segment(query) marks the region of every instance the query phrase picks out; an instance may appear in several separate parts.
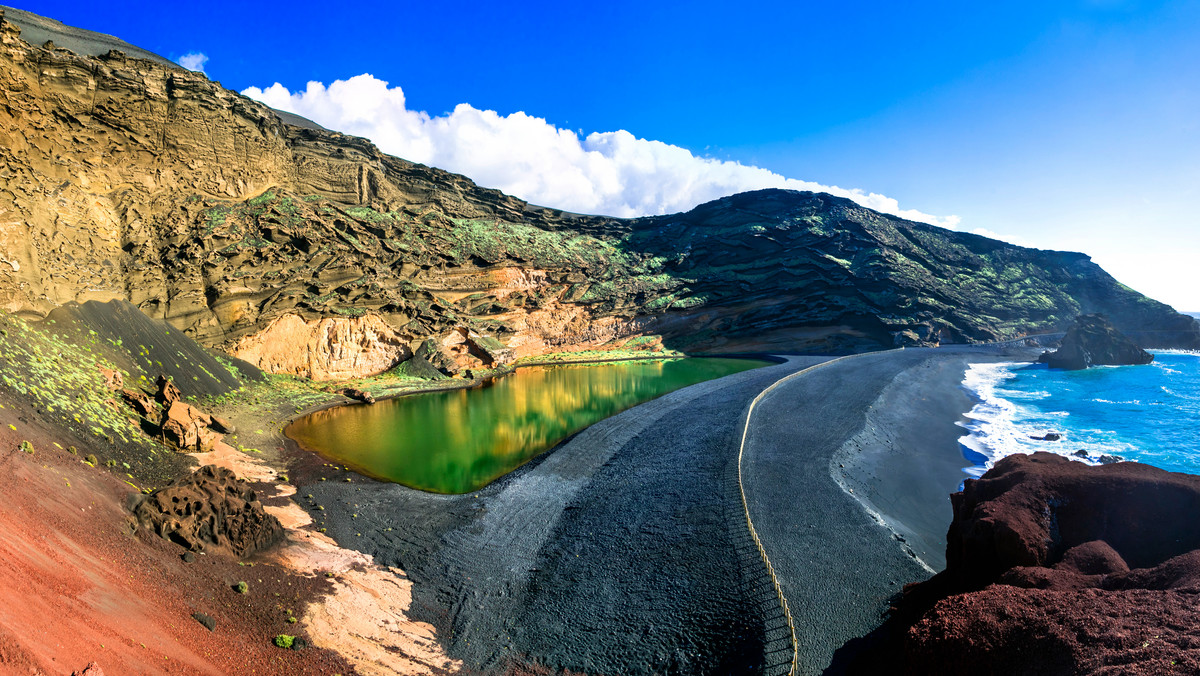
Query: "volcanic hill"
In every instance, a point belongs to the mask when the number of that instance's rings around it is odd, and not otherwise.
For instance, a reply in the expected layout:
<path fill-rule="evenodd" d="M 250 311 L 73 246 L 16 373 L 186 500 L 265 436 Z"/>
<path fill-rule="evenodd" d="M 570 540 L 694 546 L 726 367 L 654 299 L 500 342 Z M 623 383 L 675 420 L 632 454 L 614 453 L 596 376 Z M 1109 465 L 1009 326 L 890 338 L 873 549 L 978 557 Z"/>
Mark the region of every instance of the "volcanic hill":
<path fill-rule="evenodd" d="M 1147 346 L 1200 347 L 1197 322 L 1120 284 L 1083 254 L 1036 250 L 892 217 L 826 194 L 767 189 L 723 198 L 681 214 L 630 219 L 578 215 L 534 206 L 454 174 L 383 154 L 372 144 L 273 110 L 188 70 L 115 40 L 10 9 L 0 28 L 0 84 L 7 104 L 0 111 L 0 308 L 32 319 L 72 301 L 126 299 L 153 318 L 163 319 L 205 345 L 238 356 L 265 370 L 322 378 L 346 378 L 380 373 L 419 353 L 444 371 L 501 364 L 522 356 L 650 341 L 690 352 L 785 351 L 853 351 L 883 346 L 988 341 L 1063 330 L 1078 313 L 1101 312 Z"/>

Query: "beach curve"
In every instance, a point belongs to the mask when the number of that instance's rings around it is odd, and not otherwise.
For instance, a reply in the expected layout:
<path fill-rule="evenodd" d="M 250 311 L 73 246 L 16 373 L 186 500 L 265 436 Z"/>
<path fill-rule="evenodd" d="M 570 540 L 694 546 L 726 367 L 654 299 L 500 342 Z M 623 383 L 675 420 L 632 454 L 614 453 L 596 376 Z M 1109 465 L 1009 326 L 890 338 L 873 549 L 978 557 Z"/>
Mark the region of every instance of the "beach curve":
<path fill-rule="evenodd" d="M 956 419 L 970 408 L 970 400 L 959 386 L 967 363 L 1004 358 L 1004 347 L 916 349 L 870 353 L 831 361 L 784 378 L 756 399 L 756 416 L 747 418 L 741 460 L 747 508 L 795 625 L 797 674 L 837 672 L 866 636 L 880 626 L 892 596 L 905 584 L 927 578 L 932 570 L 915 548 L 927 555 L 926 543 L 941 543 L 950 520 L 949 495 L 961 483 L 964 461 L 958 449 Z M 879 429 L 884 419 L 895 429 Z"/>

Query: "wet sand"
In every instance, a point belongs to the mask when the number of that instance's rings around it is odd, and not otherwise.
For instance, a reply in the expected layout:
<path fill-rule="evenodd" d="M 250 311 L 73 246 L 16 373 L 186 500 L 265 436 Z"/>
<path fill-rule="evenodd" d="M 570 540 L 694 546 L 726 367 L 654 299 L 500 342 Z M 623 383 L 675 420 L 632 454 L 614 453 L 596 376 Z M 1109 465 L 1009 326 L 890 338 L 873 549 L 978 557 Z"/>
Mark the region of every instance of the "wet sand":
<path fill-rule="evenodd" d="M 986 348 L 907 349 L 859 356 L 829 364 L 783 383 L 763 398 L 751 419 L 742 469 L 750 512 L 790 607 L 797 632 L 800 673 L 834 673 L 855 648 L 846 644 L 869 634 L 881 624 L 892 598 L 907 583 L 925 579 L 943 564 L 944 537 L 952 515 L 948 495 L 958 489 L 966 465 L 957 442 L 964 430 L 954 424 L 974 403 L 960 386 L 968 362 L 1019 359 L 1021 354 Z"/>

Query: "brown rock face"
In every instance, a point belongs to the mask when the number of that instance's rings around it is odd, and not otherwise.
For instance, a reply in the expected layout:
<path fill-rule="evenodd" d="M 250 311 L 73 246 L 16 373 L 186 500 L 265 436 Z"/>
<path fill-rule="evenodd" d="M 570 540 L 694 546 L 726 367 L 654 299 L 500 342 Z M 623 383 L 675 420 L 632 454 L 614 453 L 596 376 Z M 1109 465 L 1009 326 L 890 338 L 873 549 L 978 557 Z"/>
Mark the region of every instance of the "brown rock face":
<path fill-rule="evenodd" d="M 190 550 L 221 554 L 244 558 L 273 545 L 283 536 L 282 526 L 275 517 L 265 512 L 254 491 L 240 482 L 230 470 L 210 465 L 153 492 L 135 506 L 133 513 L 143 527 Z"/>
<path fill-rule="evenodd" d="M 160 420 L 160 411 L 157 405 L 153 399 L 143 392 L 135 390 L 125 389 L 120 393 L 124 401 L 136 411 L 141 416 L 153 421 Z"/>
<path fill-rule="evenodd" d="M 182 395 L 178 388 L 171 379 L 163 375 L 159 375 L 156 380 L 157 392 L 154 399 L 164 406 L 168 408 L 174 403 L 181 399 Z"/>
<path fill-rule="evenodd" d="M 233 355 L 270 372 L 295 374 L 319 380 L 342 379 L 379 374 L 413 355 L 407 340 L 392 327 L 375 315 L 350 318 L 326 318 L 307 321 L 294 314 L 287 314 L 273 321 L 262 331 L 239 340 L 232 348 Z"/>
<path fill-rule="evenodd" d="M 222 435 L 211 429 L 213 422 L 212 417 L 196 408 L 182 401 L 177 400 L 172 402 L 166 411 L 161 425 L 163 436 L 181 449 L 192 449 L 204 451 L 210 450 L 215 443 L 221 439 Z"/>
<path fill-rule="evenodd" d="M 947 569 L 931 580 L 908 589 L 901 610 L 911 623 L 903 640 L 907 673 L 981 674 L 1200 673 L 1200 477 L 1166 472 L 1143 464 L 1125 463 L 1091 467 L 1049 453 L 1006 457 L 979 480 L 967 480 L 963 491 L 953 496 L 955 517 L 947 538 Z"/>

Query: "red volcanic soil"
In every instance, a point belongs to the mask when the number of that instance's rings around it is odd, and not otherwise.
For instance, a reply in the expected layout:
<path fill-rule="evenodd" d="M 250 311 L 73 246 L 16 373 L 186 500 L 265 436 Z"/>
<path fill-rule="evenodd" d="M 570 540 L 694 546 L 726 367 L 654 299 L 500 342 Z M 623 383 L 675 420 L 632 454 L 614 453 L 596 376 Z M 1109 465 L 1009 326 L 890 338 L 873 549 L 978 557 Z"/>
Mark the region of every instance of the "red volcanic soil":
<path fill-rule="evenodd" d="M 979 480 L 967 480 L 963 491 L 952 496 L 955 516 L 947 537 L 947 569 L 927 582 L 908 587 L 893 619 L 891 653 L 880 652 L 858 671 L 868 673 L 890 660 L 891 673 L 928 674 L 1200 674 L 1200 477 L 1168 472 L 1134 462 L 1092 467 L 1051 454 L 1039 453 L 1005 458 Z"/>
<path fill-rule="evenodd" d="M 108 675 L 165 673 L 184 674 L 353 673 L 351 667 L 334 653 L 309 647 L 298 651 L 277 648 L 272 641 L 277 634 L 299 634 L 287 620 L 289 609 L 299 616 L 307 602 L 320 595 L 328 583 L 324 578 L 300 577 L 268 563 L 240 565 L 230 558 L 196 554 L 192 563 L 182 561 L 183 548 L 151 535 L 131 535 L 130 518 L 124 507 L 134 489 L 115 471 L 89 467 L 79 459 L 90 451 L 80 440 L 63 437 L 20 403 L 0 399 L 0 601 L 0 674 L 71 674 L 94 662 Z M 215 619 L 215 631 L 209 631 L 191 616 L 201 612 Z M 232 589 L 240 580 L 249 583 L 249 594 L 239 594 Z M 56 441 L 63 447 L 78 445 L 78 457 L 53 446 Z M 22 440 L 33 443 L 34 455 L 19 450 Z"/>

